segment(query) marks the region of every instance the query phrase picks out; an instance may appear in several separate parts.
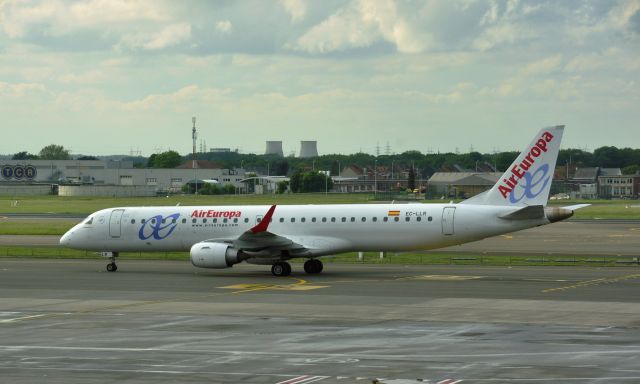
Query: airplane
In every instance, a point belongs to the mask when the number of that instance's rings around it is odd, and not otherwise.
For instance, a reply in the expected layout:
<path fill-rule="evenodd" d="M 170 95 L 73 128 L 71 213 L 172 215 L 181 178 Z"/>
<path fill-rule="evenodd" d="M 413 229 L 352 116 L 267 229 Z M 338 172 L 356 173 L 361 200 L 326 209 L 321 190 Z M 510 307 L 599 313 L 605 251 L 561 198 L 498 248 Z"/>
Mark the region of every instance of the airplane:
<path fill-rule="evenodd" d="M 367 204 L 315 205 L 122 207 L 101 210 L 92 214 L 61 237 L 60 244 L 65 247 L 99 252 L 109 259 L 107 271 L 117 271 L 116 258 L 120 252 L 189 251 L 192 264 L 196 267 L 222 269 L 243 262 L 260 265 L 270 265 L 273 276 L 288 276 L 291 272 L 290 258 L 305 258 L 304 271 L 309 274 L 317 274 L 323 271 L 323 264 L 318 257 L 356 251 L 405 251 L 428 250 L 461 244 L 559 221 L 571 217 L 575 210 L 590 204 L 580 204 L 563 207 L 546 207 L 564 126 L 542 128 L 491 189 L 458 203 Z"/>

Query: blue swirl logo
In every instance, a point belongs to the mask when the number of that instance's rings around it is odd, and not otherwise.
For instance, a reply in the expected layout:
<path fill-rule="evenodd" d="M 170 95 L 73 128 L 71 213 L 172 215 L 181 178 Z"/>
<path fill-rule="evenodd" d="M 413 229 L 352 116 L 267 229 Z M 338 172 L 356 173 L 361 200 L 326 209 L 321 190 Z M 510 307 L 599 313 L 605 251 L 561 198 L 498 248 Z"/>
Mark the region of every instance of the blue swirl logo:
<path fill-rule="evenodd" d="M 179 212 L 165 217 L 161 215 L 154 216 L 144 222 L 140 228 L 138 236 L 142 240 L 146 240 L 152 237 L 157 240 L 161 240 L 171 235 L 171 234 L 176 228 L 178 224 Z"/>
<path fill-rule="evenodd" d="M 509 195 L 509 199 L 511 203 L 517 203 L 523 199 L 523 198 L 532 199 L 536 197 L 542 193 L 551 179 L 551 175 L 548 175 L 549 171 L 549 164 L 542 164 L 534 173 L 526 172 L 523 176 L 524 182 L 519 184 L 513 189 Z M 516 193 L 518 187 L 522 188 L 522 194 L 518 197 Z"/>

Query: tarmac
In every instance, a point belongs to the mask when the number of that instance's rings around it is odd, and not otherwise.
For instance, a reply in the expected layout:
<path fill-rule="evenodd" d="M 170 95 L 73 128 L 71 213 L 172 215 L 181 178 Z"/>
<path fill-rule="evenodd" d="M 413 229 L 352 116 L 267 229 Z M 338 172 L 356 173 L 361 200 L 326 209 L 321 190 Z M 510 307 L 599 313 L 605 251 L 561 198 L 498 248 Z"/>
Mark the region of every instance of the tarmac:
<path fill-rule="evenodd" d="M 588 267 L 526 267 L 362 265 L 326 264 L 323 274 L 310 276 L 301 272 L 302 264 L 293 264 L 294 273 L 288 278 L 274 278 L 267 267 L 242 264 L 226 270 L 202 270 L 177 261 L 120 261 L 118 273 L 106 273 L 104 260 L 42 260 L 0 259 L 0 381 L 10 383 L 287 383 L 369 383 L 376 379 L 383 383 L 567 383 L 640 382 L 640 269 L 636 266 L 602 268 Z"/>

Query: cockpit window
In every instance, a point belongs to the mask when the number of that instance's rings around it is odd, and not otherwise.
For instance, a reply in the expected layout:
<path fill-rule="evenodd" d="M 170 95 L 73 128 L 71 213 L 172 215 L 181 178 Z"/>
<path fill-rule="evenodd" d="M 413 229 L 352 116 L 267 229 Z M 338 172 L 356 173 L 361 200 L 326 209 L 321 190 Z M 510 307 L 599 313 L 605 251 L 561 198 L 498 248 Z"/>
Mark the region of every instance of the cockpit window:
<path fill-rule="evenodd" d="M 93 223 L 93 216 L 91 216 L 87 219 L 86 219 L 84 223 L 85 225 L 89 225 Z"/>

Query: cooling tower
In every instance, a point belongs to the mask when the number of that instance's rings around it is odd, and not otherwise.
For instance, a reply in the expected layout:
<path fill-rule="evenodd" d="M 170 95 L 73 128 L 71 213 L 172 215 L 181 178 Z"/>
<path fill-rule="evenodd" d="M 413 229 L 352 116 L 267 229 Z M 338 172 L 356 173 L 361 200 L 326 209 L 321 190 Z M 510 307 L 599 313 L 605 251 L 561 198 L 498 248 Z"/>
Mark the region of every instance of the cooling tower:
<path fill-rule="evenodd" d="M 279 156 L 283 156 L 282 141 L 266 141 L 266 147 L 265 154 L 274 154 Z"/>
<path fill-rule="evenodd" d="M 317 141 L 301 141 L 299 158 L 303 158 L 316 157 L 318 156 L 317 147 Z"/>

